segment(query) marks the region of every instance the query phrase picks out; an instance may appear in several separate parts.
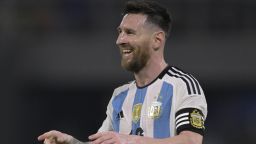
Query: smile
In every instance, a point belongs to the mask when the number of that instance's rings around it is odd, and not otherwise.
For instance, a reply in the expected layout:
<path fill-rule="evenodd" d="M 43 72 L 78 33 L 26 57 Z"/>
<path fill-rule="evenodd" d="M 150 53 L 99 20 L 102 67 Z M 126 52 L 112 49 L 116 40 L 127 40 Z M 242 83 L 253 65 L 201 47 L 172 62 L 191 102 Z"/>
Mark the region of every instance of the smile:
<path fill-rule="evenodd" d="M 128 54 L 132 53 L 133 50 L 129 49 L 123 49 L 122 52 L 124 54 Z"/>

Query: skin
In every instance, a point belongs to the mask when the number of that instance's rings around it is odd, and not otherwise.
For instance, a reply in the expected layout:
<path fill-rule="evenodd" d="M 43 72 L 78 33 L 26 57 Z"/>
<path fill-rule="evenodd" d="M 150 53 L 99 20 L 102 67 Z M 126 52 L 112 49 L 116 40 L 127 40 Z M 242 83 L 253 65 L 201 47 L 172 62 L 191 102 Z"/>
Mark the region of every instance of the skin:
<path fill-rule="evenodd" d="M 44 140 L 44 144 L 72 144 L 73 138 L 73 137 L 67 134 L 54 130 L 47 132 L 39 136 L 38 139 L 40 141 Z"/>
<path fill-rule="evenodd" d="M 167 65 L 164 59 L 163 52 L 164 54 L 164 47 L 166 39 L 164 31 L 155 25 L 148 22 L 147 20 L 147 16 L 142 14 L 126 14 L 123 19 L 118 28 L 117 28 L 119 35 L 116 41 L 116 43 L 120 51 L 121 57 L 121 64 L 123 68 L 129 71 L 133 72 L 136 82 L 137 86 L 144 86 L 148 84 L 156 78 Z M 189 131 L 182 131 L 179 135 L 169 138 L 157 139 L 146 137 L 131 135 L 121 134 L 110 131 L 107 132 L 99 132 L 88 137 L 92 144 L 202 144 L 203 137 L 199 134 Z M 77 144 L 73 137 L 67 134 L 56 131 L 50 131 L 45 133 L 38 137 L 38 140 L 43 140 L 47 144 Z"/>
<path fill-rule="evenodd" d="M 140 20 L 142 21 L 137 21 L 137 19 L 133 19 L 133 16 L 129 15 L 125 15 L 124 17 L 124 21 L 122 21 L 121 25 L 117 28 L 119 35 L 116 42 L 117 45 L 120 50 L 121 58 L 121 64 L 123 68 L 127 70 L 132 72 L 137 73 L 145 66 L 150 58 L 150 53 L 149 49 L 150 45 L 150 39 L 151 31 L 147 31 L 141 26 L 144 25 L 146 19 Z M 130 52 L 129 53 L 125 52 L 125 51 L 129 50 Z M 139 18 L 138 16 L 135 18 Z M 126 24 L 129 23 L 129 25 Z"/>
<path fill-rule="evenodd" d="M 155 79 L 158 75 L 167 65 L 163 57 L 164 46 L 165 42 L 165 33 L 159 28 L 151 23 L 147 22 L 147 16 L 140 14 L 126 14 L 123 18 L 122 22 L 118 28 L 119 35 L 117 39 L 116 43 L 120 50 L 122 58 L 121 59 L 122 66 L 126 69 L 132 71 L 134 74 L 136 82 L 138 86 L 142 86 L 146 85 Z M 139 69 L 133 70 L 128 69 L 126 66 L 133 63 L 135 60 L 137 63 L 143 63 L 142 65 Z M 129 49 L 133 49 L 132 54 L 126 55 L 122 54 L 122 50 L 131 48 Z M 147 57 L 145 62 L 143 62 L 143 55 Z"/>

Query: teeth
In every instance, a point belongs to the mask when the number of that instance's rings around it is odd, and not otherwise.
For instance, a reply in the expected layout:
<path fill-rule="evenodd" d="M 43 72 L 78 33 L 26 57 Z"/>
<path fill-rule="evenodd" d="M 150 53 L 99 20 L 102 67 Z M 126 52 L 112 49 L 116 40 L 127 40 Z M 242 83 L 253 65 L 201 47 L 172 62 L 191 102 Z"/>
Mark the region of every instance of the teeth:
<path fill-rule="evenodd" d="M 123 50 L 123 53 L 131 53 L 133 51 L 129 50 Z"/>

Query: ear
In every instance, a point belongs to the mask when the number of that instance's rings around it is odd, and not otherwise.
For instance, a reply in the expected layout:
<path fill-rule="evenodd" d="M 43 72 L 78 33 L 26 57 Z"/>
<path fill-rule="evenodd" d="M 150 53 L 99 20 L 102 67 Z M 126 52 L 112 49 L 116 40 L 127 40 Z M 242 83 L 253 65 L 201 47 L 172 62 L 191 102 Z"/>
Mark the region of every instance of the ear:
<path fill-rule="evenodd" d="M 163 46 L 165 38 L 165 33 L 162 31 L 158 31 L 154 33 L 153 38 L 153 48 L 156 52 L 158 50 Z"/>

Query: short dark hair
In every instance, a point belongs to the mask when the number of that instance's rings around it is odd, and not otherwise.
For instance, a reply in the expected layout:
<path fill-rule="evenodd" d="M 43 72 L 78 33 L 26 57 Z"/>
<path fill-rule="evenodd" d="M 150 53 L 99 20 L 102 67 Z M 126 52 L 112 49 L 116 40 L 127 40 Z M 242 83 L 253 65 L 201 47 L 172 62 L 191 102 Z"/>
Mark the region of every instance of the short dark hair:
<path fill-rule="evenodd" d="M 165 8 L 155 1 L 151 0 L 129 0 L 128 2 L 127 0 L 123 13 L 123 15 L 131 13 L 134 14 L 143 14 L 147 15 L 147 21 L 154 24 L 158 26 L 165 32 L 166 36 L 168 36 L 170 31 L 171 27 L 172 20 L 169 13 L 166 8 Z"/>

